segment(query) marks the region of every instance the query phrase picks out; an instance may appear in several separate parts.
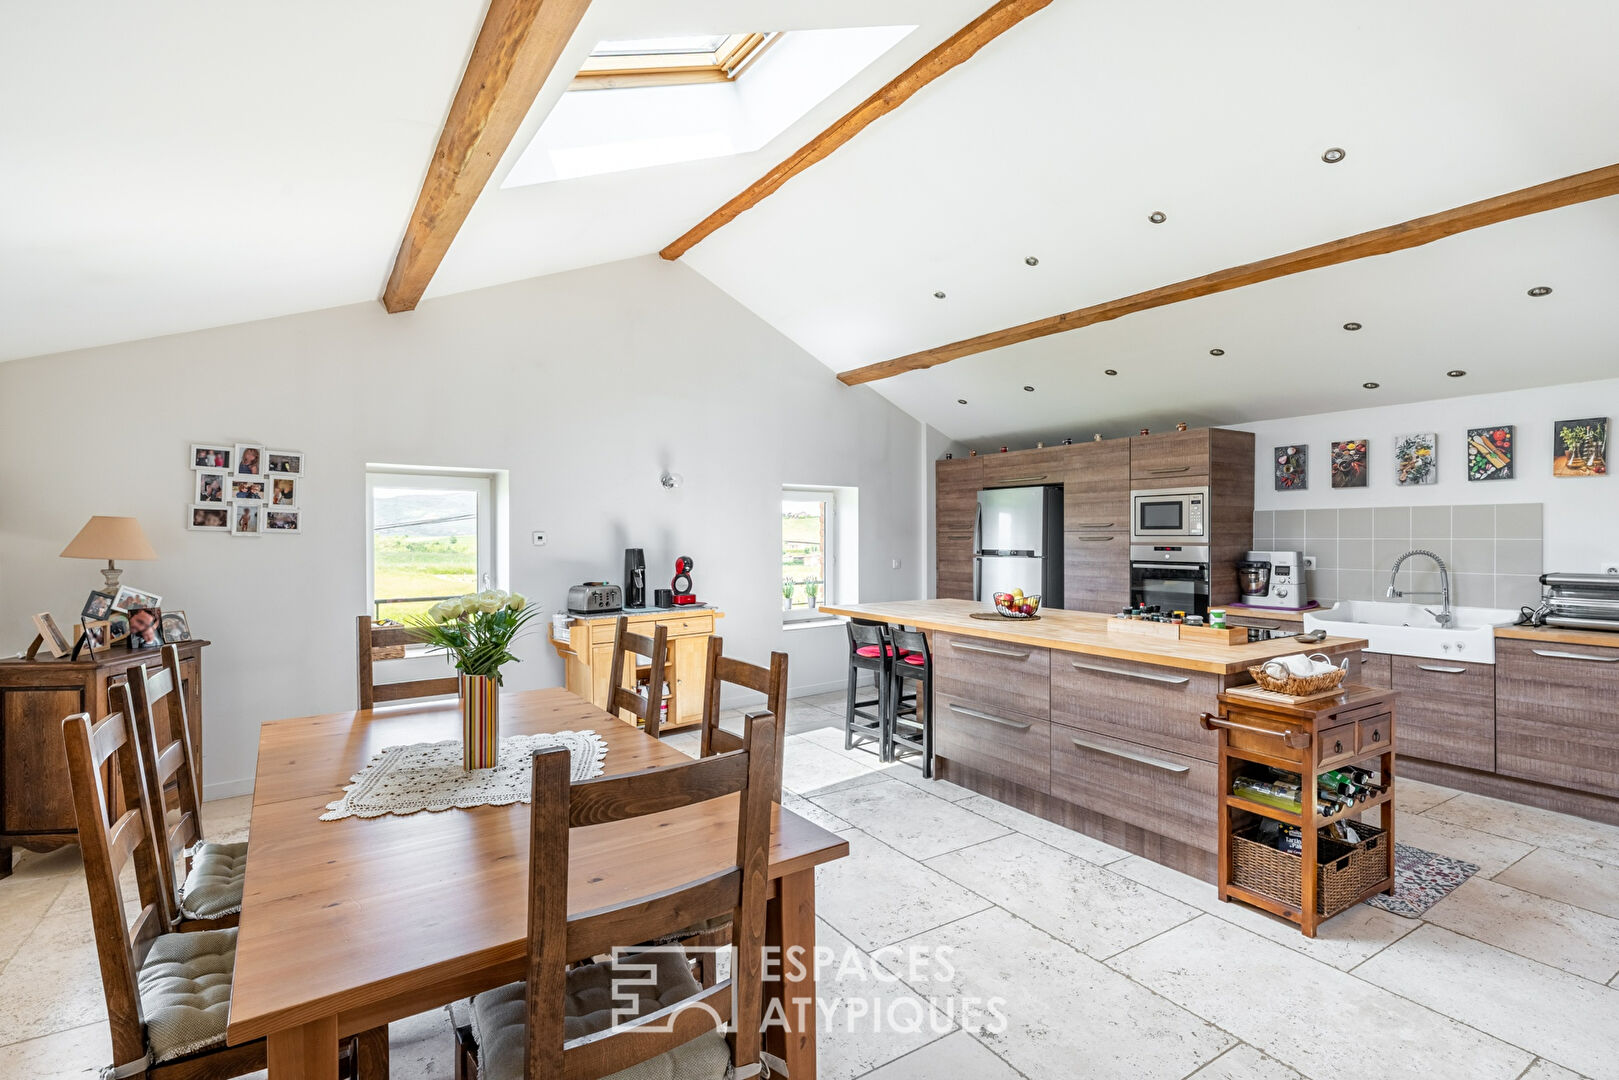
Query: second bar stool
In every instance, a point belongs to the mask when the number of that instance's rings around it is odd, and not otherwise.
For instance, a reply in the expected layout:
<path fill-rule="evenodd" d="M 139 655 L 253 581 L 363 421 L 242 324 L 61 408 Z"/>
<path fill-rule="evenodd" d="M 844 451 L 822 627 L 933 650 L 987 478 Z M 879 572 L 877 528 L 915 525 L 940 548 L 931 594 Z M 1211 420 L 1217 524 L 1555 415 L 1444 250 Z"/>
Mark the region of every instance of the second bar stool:
<path fill-rule="evenodd" d="M 846 625 L 849 641 L 849 656 L 845 724 L 845 749 L 852 749 L 861 744 L 875 742 L 880 760 L 888 760 L 887 731 L 888 701 L 894 650 L 888 638 L 888 628 L 885 623 L 851 619 Z M 874 679 L 876 695 L 869 699 L 861 699 L 859 685 L 861 672 L 870 672 Z"/>
<path fill-rule="evenodd" d="M 933 695 L 931 653 L 924 633 L 895 626 L 889 628 L 889 638 L 896 653 L 890 668 L 890 690 L 888 699 L 885 760 L 894 761 L 907 754 L 920 754 L 923 778 L 933 778 Z"/>

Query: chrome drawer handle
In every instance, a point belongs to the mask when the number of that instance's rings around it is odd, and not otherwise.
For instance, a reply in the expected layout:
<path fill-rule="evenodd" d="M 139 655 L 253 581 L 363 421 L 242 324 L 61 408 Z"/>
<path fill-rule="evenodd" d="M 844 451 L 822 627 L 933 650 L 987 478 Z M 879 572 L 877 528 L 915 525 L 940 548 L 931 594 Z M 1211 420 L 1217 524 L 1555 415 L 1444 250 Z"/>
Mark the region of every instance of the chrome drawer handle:
<path fill-rule="evenodd" d="M 1026 661 L 1030 657 L 1030 652 L 997 648 L 989 646 L 952 641 L 948 643 L 954 648 L 967 651 L 971 651 Z"/>
<path fill-rule="evenodd" d="M 1083 542 L 1109 542 L 1113 540 L 1114 536 L 1076 535 L 1073 539 Z"/>
<path fill-rule="evenodd" d="M 991 722 L 1000 725 L 1018 730 L 1027 730 L 1031 727 L 1031 723 L 1015 721 L 1001 717 L 985 712 L 969 708 L 952 703 L 949 707 L 952 711 L 962 715 Z"/>
<path fill-rule="evenodd" d="M 1124 670 L 1098 665 L 1094 665 L 1077 662 L 1071 662 L 1074 669 L 1171 684 L 1180 685 L 1190 682 L 1190 677 L 1180 677 Z"/>
<path fill-rule="evenodd" d="M 1533 649 L 1534 654 L 1544 657 L 1579 660 L 1603 663 L 1612 663 L 1619 662 L 1619 656 L 1611 657 L 1582 654 L 1560 651 Z"/>
<path fill-rule="evenodd" d="M 1440 673 L 1466 673 L 1467 668 L 1463 667 L 1440 666 L 1430 665 L 1418 665 L 1421 670 Z"/>
<path fill-rule="evenodd" d="M 1091 750 L 1154 767 L 1167 772 L 1180 774 L 1189 772 L 1189 766 L 1174 764 L 1149 757 L 1071 737 L 1071 742 L 1077 747 Z"/>
<path fill-rule="evenodd" d="M 1105 523 L 1076 523 L 1073 528 L 1084 529 L 1098 529 L 1111 528 L 1115 527 L 1115 522 L 1109 522 Z"/>
<path fill-rule="evenodd" d="M 997 484 L 1005 484 L 1024 483 L 1038 481 L 1046 479 L 1046 473 L 1034 476 L 1012 478 L 996 481 Z"/>
<path fill-rule="evenodd" d="M 1191 465 L 1184 465 L 1176 467 L 1159 467 L 1146 470 L 1152 474 L 1182 473 L 1189 471 Z"/>

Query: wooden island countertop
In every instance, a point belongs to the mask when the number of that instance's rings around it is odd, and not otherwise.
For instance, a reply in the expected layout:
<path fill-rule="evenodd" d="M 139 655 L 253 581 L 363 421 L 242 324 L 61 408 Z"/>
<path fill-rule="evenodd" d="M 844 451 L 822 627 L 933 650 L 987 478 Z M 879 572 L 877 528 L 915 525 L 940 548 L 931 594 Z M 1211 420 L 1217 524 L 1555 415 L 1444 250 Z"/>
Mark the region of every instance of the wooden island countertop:
<path fill-rule="evenodd" d="M 1047 608 L 1037 620 L 973 619 L 970 614 L 987 610 L 982 604 L 966 600 L 937 599 L 846 605 L 821 605 L 824 613 L 978 637 L 1056 650 L 1220 675 L 1236 675 L 1271 658 L 1302 652 L 1358 650 L 1366 646 L 1366 640 L 1334 636 L 1314 645 L 1305 645 L 1290 638 L 1238 645 L 1163 640 L 1110 633 L 1106 624 L 1112 616 Z"/>

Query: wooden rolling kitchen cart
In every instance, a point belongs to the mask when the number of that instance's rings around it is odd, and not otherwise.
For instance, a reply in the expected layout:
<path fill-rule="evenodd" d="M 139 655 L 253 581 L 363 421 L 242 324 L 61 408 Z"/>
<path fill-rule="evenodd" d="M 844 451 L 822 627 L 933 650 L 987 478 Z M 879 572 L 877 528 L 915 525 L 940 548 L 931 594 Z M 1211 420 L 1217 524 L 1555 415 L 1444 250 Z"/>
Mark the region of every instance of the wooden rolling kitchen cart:
<path fill-rule="evenodd" d="M 548 638 L 565 665 L 565 688 L 599 708 L 607 708 L 612 654 L 617 621 L 621 614 L 628 617 L 630 632 L 650 636 L 659 623 L 667 627 L 670 657 L 667 674 L 667 715 L 660 728 L 677 728 L 701 722 L 709 640 L 715 632 L 715 623 L 724 613 L 713 607 L 681 607 L 668 609 L 638 609 L 571 616 L 567 639 L 559 638 L 553 628 Z M 633 668 L 626 673 L 626 686 L 635 677 Z"/>
<path fill-rule="evenodd" d="M 78 841 L 74 810 L 61 723 L 68 716 L 84 710 L 96 723 L 106 715 L 109 685 L 125 681 L 134 665 L 162 666 L 159 649 L 133 651 L 116 644 L 92 657 L 85 653 L 78 659 L 41 657 L 0 661 L 0 879 L 10 874 L 13 846 L 43 851 Z M 202 650 L 210 642 L 199 640 L 179 644 L 183 691 L 197 765 L 201 769 L 202 728 L 201 673 Z"/>
<path fill-rule="evenodd" d="M 1348 684 L 1339 692 L 1297 699 L 1250 686 L 1231 688 L 1219 695 L 1220 715 L 1203 713 L 1202 725 L 1219 734 L 1218 779 L 1218 895 L 1222 901 L 1241 900 L 1297 923 L 1306 936 L 1314 937 L 1319 923 L 1376 894 L 1394 892 L 1395 690 Z M 1266 766 L 1299 776 L 1299 812 L 1293 812 L 1233 794 L 1233 781 L 1255 766 Z M 1354 765 L 1375 772 L 1381 790 L 1371 797 L 1325 814 L 1318 809 L 1318 775 Z M 1298 827 L 1303 851 L 1295 856 L 1248 837 L 1265 819 Z M 1320 836 L 1321 828 L 1346 820 L 1362 836 L 1353 844 Z M 1357 819 L 1374 807 L 1379 813 L 1379 829 Z"/>

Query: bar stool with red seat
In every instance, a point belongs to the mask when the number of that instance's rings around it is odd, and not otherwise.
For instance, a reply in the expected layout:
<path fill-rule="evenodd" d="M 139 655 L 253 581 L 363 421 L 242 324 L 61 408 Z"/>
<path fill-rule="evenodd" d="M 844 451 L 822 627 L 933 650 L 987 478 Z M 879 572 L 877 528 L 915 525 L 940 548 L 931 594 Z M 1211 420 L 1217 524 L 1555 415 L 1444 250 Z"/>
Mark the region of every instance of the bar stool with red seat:
<path fill-rule="evenodd" d="M 851 749 L 866 742 L 875 742 L 880 760 L 889 761 L 889 748 L 887 742 L 887 718 L 894 650 L 889 640 L 887 623 L 853 619 L 846 624 L 850 647 L 847 686 L 845 726 L 845 749 Z M 865 701 L 859 698 L 859 681 L 861 671 L 871 672 L 874 677 L 876 696 Z"/>
<path fill-rule="evenodd" d="M 887 760 L 896 761 L 905 755 L 919 754 L 923 778 L 933 779 L 933 692 L 931 654 L 925 633 L 896 626 L 889 628 L 889 639 L 896 652 L 890 671 L 891 690 L 888 696 Z"/>

